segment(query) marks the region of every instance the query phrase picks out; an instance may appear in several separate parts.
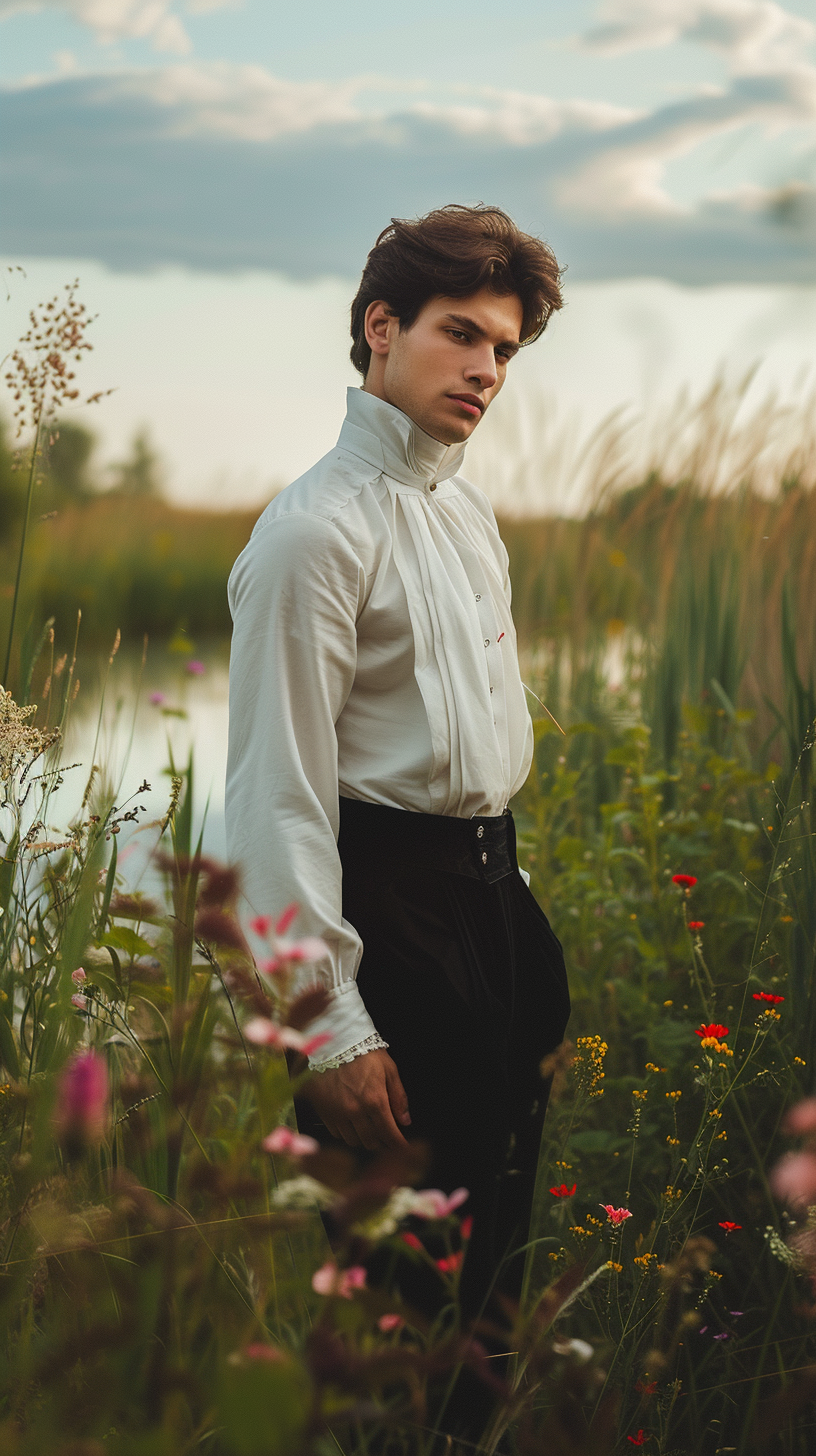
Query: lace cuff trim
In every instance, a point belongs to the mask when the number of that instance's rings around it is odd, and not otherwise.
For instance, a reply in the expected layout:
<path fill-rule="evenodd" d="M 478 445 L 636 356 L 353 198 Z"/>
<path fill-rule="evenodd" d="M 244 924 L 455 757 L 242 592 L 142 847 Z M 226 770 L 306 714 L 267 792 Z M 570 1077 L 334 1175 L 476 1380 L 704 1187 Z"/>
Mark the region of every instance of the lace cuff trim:
<path fill-rule="evenodd" d="M 320 1072 L 336 1069 L 342 1065 L 349 1063 L 358 1057 L 376 1049 L 385 1049 L 389 1046 L 378 1033 L 374 1032 L 336 1057 L 317 1063 L 310 1062 L 310 1070 Z"/>

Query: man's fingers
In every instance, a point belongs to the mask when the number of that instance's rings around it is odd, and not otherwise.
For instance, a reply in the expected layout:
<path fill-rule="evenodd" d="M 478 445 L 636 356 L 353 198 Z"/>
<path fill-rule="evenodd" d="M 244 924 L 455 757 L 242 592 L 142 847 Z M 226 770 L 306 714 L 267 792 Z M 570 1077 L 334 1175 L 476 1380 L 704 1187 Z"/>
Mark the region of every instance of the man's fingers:
<path fill-rule="evenodd" d="M 376 1141 L 375 1150 L 405 1145 L 406 1140 L 394 1119 L 389 1103 L 385 1101 L 367 1109 L 369 1129 Z"/>
<path fill-rule="evenodd" d="M 389 1061 L 385 1068 L 386 1083 L 391 1111 L 396 1122 L 404 1126 L 410 1125 L 411 1121 L 407 1096 L 399 1075 L 397 1068 L 393 1061 Z"/>

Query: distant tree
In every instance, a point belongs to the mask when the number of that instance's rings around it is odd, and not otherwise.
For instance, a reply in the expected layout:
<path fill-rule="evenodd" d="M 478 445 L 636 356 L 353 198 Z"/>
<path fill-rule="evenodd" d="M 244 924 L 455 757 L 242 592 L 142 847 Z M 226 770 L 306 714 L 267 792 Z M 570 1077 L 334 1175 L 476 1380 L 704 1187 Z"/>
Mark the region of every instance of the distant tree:
<path fill-rule="evenodd" d="M 113 482 L 112 490 L 118 494 L 139 497 L 160 497 L 163 493 L 163 482 L 161 464 L 159 457 L 152 447 L 147 430 L 141 429 L 133 438 L 130 457 L 124 461 L 112 466 Z"/>
<path fill-rule="evenodd" d="M 44 486 L 44 507 L 61 509 L 68 505 L 85 503 L 96 495 L 97 487 L 91 469 L 91 460 L 96 444 L 96 436 L 85 426 L 63 418 L 56 421 L 43 435 L 42 475 Z"/>

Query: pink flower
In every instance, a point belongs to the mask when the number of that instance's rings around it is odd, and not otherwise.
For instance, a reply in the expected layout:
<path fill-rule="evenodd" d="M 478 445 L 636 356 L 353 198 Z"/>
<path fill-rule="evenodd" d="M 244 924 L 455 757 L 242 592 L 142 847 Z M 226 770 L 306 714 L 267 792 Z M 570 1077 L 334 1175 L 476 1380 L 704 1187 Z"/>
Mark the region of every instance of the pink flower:
<path fill-rule="evenodd" d="M 284 936 L 287 930 L 294 920 L 299 912 L 299 906 L 297 902 L 293 902 L 282 911 L 275 924 L 275 931 L 278 936 Z"/>
<path fill-rule="evenodd" d="M 300 1134 L 285 1126 L 280 1126 L 263 1139 L 262 1145 L 265 1150 L 271 1154 L 284 1154 L 293 1158 L 305 1156 L 315 1153 L 319 1148 L 318 1142 L 309 1136 Z"/>
<path fill-rule="evenodd" d="M 633 1216 L 628 1209 L 622 1208 L 616 1208 L 611 1205 L 599 1204 L 606 1213 L 609 1221 L 614 1227 L 618 1227 L 626 1220 Z"/>
<path fill-rule="evenodd" d="M 244 1037 L 255 1045 L 264 1045 L 280 1050 L 287 1048 L 300 1051 L 304 1056 L 309 1056 L 332 1039 L 330 1033 L 318 1033 L 309 1037 L 291 1027 L 279 1025 L 268 1018 L 254 1017 L 247 1022 L 244 1028 Z"/>
<path fill-rule="evenodd" d="M 103 1056 L 92 1049 L 74 1055 L 65 1065 L 58 1079 L 53 1116 L 54 1132 L 69 1153 L 75 1155 L 87 1145 L 99 1143 L 104 1138 L 107 1122 L 108 1084 L 107 1064 Z"/>
<path fill-rule="evenodd" d="M 352 1298 L 354 1290 L 364 1288 L 366 1281 L 366 1270 L 361 1266 L 353 1266 L 341 1272 L 333 1261 L 327 1261 L 312 1277 L 312 1287 L 317 1293 L 328 1296 L 335 1295 L 348 1299 Z"/>
<path fill-rule="evenodd" d="M 794 1135 L 806 1135 L 816 1132 L 816 1098 L 808 1098 L 796 1104 L 786 1115 L 784 1126 L 787 1133 Z"/>
<path fill-rule="evenodd" d="M 259 962 L 259 968 L 265 975 L 275 975 L 290 968 L 294 964 L 309 963 L 317 961 L 330 954 L 325 941 L 318 937 L 305 937 L 298 941 L 292 941 L 285 938 L 276 938 L 273 943 L 274 955 L 271 959 Z"/>
<path fill-rule="evenodd" d="M 379 1329 L 384 1332 L 389 1332 L 402 1327 L 405 1323 L 404 1318 L 396 1313 L 387 1313 L 380 1316 L 377 1322 Z"/>
<path fill-rule="evenodd" d="M 84 1011 L 87 1009 L 88 999 L 85 995 L 79 994 L 73 994 L 70 999 L 73 1006 L 80 1011 Z"/>
<path fill-rule="evenodd" d="M 189 659 L 186 664 L 186 670 L 188 674 L 195 676 L 202 676 L 206 671 L 205 665 L 202 661 L 195 659 Z"/>
<path fill-rule="evenodd" d="M 80 985 L 85 982 L 87 978 L 85 970 L 81 967 L 79 967 L 73 971 L 71 976 L 72 982 L 76 985 Z"/>
<path fill-rule="evenodd" d="M 265 938 L 274 925 L 273 917 L 266 915 L 261 915 L 254 918 L 250 921 L 250 928 L 254 933 L 260 937 Z"/>
<path fill-rule="evenodd" d="M 412 1213 L 424 1219 L 441 1219 L 447 1217 L 469 1197 L 469 1191 L 461 1186 L 448 1197 L 439 1189 L 420 1190 L 416 1195 L 411 1208 Z"/>
<path fill-rule="evenodd" d="M 401 1240 L 410 1248 L 418 1252 L 424 1252 L 424 1247 L 418 1237 L 411 1232 L 404 1232 L 400 1234 Z"/>
<path fill-rule="evenodd" d="M 282 1361 L 284 1357 L 280 1351 L 274 1347 L 265 1343 L 257 1342 L 246 1347 L 243 1353 L 247 1359 L 272 1363 L 277 1363 Z"/>
<path fill-rule="evenodd" d="M 816 1156 L 812 1153 L 803 1151 L 796 1153 L 788 1153 L 779 1161 L 770 1173 L 769 1181 L 773 1192 L 780 1201 L 792 1205 L 802 1205 L 806 1207 L 816 1203 Z"/>
<path fill-rule="evenodd" d="M 150 703 L 156 706 L 162 706 L 167 700 L 166 695 L 159 691 L 150 692 L 149 699 Z"/>

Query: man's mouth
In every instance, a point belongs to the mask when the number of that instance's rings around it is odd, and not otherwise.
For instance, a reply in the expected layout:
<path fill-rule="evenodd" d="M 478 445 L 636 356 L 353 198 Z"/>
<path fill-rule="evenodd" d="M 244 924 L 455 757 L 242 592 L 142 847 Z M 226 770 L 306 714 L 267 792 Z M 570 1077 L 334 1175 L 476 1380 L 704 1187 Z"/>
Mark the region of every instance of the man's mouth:
<path fill-rule="evenodd" d="M 451 394 L 448 397 L 461 406 L 470 417 L 480 418 L 485 408 L 484 402 L 477 396 L 470 394 Z"/>

